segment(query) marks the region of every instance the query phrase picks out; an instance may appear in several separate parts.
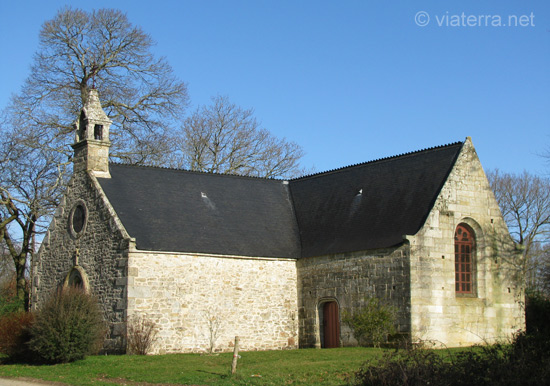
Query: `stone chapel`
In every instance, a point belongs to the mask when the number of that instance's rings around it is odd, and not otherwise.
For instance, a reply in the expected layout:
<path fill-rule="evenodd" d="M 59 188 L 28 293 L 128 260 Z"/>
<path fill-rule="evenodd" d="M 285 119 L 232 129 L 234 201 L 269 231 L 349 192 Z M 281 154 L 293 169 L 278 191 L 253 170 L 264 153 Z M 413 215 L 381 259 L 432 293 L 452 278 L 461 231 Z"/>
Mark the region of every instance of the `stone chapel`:
<path fill-rule="evenodd" d="M 102 109 L 97 91 L 92 89 L 75 125 L 74 172 L 63 199 L 54 216 L 32 267 L 31 305 L 36 309 L 61 286 L 77 285 L 99 297 L 109 329 L 104 348 L 106 352 L 125 352 L 126 321 L 136 314 L 157 324 L 158 332 L 154 353 L 205 352 L 213 344 L 216 351 L 230 351 L 235 335 L 240 337 L 241 350 L 262 350 L 307 347 L 337 347 L 357 344 L 352 332 L 341 320 L 343 312 L 362 307 L 371 296 L 396 308 L 398 333 L 410 341 L 429 340 L 450 347 L 500 340 L 523 328 L 522 289 L 515 287 L 509 276 L 508 262 L 517 252 L 469 136 L 464 141 L 349 166 L 288 181 L 109 163 L 109 119 Z"/>

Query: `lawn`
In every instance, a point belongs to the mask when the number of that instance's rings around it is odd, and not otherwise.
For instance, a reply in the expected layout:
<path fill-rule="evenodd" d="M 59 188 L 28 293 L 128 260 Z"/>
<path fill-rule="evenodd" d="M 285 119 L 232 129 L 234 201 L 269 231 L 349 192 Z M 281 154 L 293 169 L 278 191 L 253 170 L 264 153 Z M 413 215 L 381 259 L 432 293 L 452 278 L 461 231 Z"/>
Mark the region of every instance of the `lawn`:
<path fill-rule="evenodd" d="M 384 350 L 369 348 L 341 348 L 327 350 L 311 349 L 282 351 L 242 352 L 238 363 L 237 374 L 232 376 L 230 372 L 232 353 L 226 353 L 217 355 L 177 354 L 157 356 L 94 356 L 74 363 L 48 366 L 13 365 L 0 365 L 0 377 L 25 377 L 59 382 L 71 385 L 112 385 L 145 386 L 162 384 L 177 385 L 346 385 L 348 380 L 360 367 L 363 362 L 369 358 L 380 356 Z"/>

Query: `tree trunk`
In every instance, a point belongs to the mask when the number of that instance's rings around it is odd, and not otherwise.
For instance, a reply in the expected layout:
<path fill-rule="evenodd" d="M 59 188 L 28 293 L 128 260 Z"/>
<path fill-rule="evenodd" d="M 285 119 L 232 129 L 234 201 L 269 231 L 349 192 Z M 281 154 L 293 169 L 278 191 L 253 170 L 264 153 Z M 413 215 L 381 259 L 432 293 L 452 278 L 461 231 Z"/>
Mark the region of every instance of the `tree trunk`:
<path fill-rule="evenodd" d="M 26 256 L 23 252 L 14 259 L 16 271 L 16 294 L 17 298 L 24 307 L 25 311 L 29 311 L 29 295 L 28 290 L 27 281 L 25 277 L 26 265 Z"/>

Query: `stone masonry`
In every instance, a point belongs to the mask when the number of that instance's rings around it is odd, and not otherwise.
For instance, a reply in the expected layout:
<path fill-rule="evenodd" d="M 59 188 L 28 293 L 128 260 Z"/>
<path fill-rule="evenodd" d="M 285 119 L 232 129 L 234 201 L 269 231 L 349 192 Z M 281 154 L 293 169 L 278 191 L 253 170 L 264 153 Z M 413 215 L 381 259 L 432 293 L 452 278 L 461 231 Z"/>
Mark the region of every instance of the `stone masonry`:
<path fill-rule="evenodd" d="M 56 211 L 32 268 L 33 281 L 31 302 L 34 310 L 39 309 L 42 304 L 59 289 L 68 285 L 76 278 L 85 290 L 96 296 L 102 306 L 109 329 L 104 346 L 105 351 L 116 353 L 125 352 L 126 314 L 126 291 L 128 250 L 132 241 L 99 185 L 96 176 L 109 177 L 108 165 L 109 133 L 110 121 L 101 107 L 97 90 L 90 90 L 87 101 L 81 112 L 79 120 L 75 124 L 76 138 L 72 180 L 69 183 L 61 204 Z"/>
<path fill-rule="evenodd" d="M 322 305 L 327 302 L 337 302 L 339 315 L 362 307 L 367 298 L 374 297 L 397 310 L 397 331 L 412 341 L 428 340 L 447 346 L 464 346 L 506 338 L 524 327 L 523 290 L 515 286 L 511 277 L 510 262 L 517 252 L 469 137 L 457 151 L 458 157 L 422 227 L 415 235 L 403 235 L 403 243 L 390 248 L 300 258 L 252 257 L 195 253 L 146 251 L 136 249 L 136 240 L 131 238 L 96 178 L 110 178 L 108 160 L 110 121 L 101 108 L 96 90 L 92 90 L 75 127 L 77 132 L 73 175 L 32 266 L 32 307 L 36 310 L 57 290 L 68 285 L 80 285 L 100 300 L 109 329 L 104 348 L 106 352 L 121 353 L 126 351 L 127 320 L 138 317 L 154 322 L 159 332 L 153 348 L 154 353 L 230 351 L 235 337 L 239 335 L 241 350 L 290 349 L 300 347 L 319 347 L 323 346 Z M 465 224 L 475 232 L 473 293 L 465 295 L 455 292 L 454 232 L 459 224 Z M 341 323 L 340 345 L 347 346 L 358 344 L 349 328 Z"/>
<path fill-rule="evenodd" d="M 509 275 L 509 261 L 516 251 L 474 147 L 468 138 L 424 226 L 415 236 L 407 236 L 411 246 L 411 333 L 414 338 L 429 340 L 448 346 L 464 346 L 507 338 L 516 331 L 524 328 L 524 315 L 520 306 L 523 296 L 523 289 L 515 287 Z M 461 223 L 466 223 L 474 230 L 476 238 L 475 259 L 474 294 L 469 296 L 455 294 L 454 239 L 455 228 Z"/>
<path fill-rule="evenodd" d="M 406 245 L 401 247 L 311 258 L 305 258 L 298 260 L 298 284 L 300 300 L 299 306 L 300 320 L 300 347 L 321 347 L 322 332 L 321 327 L 321 305 L 327 301 L 337 301 L 341 314 L 346 311 L 350 312 L 363 306 L 367 298 L 375 297 L 379 299 L 382 304 L 392 307 L 397 310 L 397 329 L 399 333 L 408 334 L 410 330 L 410 284 L 409 249 Z M 358 345 L 352 333 L 346 325 L 341 326 L 341 346 L 351 346 Z"/>
<path fill-rule="evenodd" d="M 95 177 L 86 172 L 75 174 L 67 189 L 63 202 L 58 208 L 43 241 L 40 251 L 33 265 L 32 305 L 35 310 L 60 288 L 66 284 L 71 273 L 75 270 L 79 271 L 85 284 L 85 289 L 93 293 L 98 299 L 103 308 L 106 320 L 111 328 L 104 348 L 110 352 L 125 352 L 123 337 L 125 333 L 126 282 L 127 260 L 130 239 L 117 219 L 101 191 Z M 78 204 L 83 205 L 86 209 L 85 228 L 76 238 L 70 230 L 72 209 Z"/>
<path fill-rule="evenodd" d="M 524 327 L 524 316 L 521 306 L 523 290 L 515 287 L 511 279 L 510 262 L 516 251 L 478 158 L 470 139 L 468 137 L 453 169 L 424 225 L 416 235 L 404 236 L 404 245 L 394 249 L 368 251 L 301 259 L 297 261 L 301 347 L 321 347 L 322 334 L 321 307 L 325 301 L 337 301 L 341 313 L 360 307 L 365 298 L 376 297 L 383 303 L 397 309 L 398 332 L 407 336 L 414 342 L 426 340 L 451 347 L 468 345 L 505 339 Z M 461 223 L 468 224 L 476 233 L 475 292 L 470 297 L 455 293 L 454 236 L 456 226 Z M 341 325 L 341 345 L 355 345 L 356 341 L 348 327 Z"/>
<path fill-rule="evenodd" d="M 190 254 L 152 253 L 132 249 L 129 256 L 128 273 L 128 316 L 138 315 L 155 323 L 158 329 L 158 334 L 154 349 L 156 353 L 223 351 L 231 351 L 235 337 L 240 336 L 240 347 L 244 350 L 259 350 L 296 348 L 298 344 L 298 330 L 296 268 L 295 259 L 244 258 L 235 256 L 215 256 Z"/>

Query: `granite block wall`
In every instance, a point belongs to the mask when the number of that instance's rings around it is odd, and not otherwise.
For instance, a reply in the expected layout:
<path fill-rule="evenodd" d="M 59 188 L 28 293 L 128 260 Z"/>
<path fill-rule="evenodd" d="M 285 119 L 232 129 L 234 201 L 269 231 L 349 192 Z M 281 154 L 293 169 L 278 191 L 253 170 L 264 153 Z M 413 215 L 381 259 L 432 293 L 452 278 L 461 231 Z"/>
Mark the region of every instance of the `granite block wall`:
<path fill-rule="evenodd" d="M 359 308 L 365 304 L 366 299 L 374 297 L 378 298 L 382 304 L 394 307 L 397 311 L 397 330 L 403 334 L 408 334 L 410 330 L 410 298 L 409 257 L 408 244 L 394 248 L 308 258 L 303 258 L 297 261 L 300 326 L 300 347 L 322 347 L 322 303 L 329 301 L 335 301 L 339 304 L 340 318 L 344 312 Z M 342 346 L 352 346 L 357 344 L 352 332 L 346 325 L 341 323 L 341 330 L 340 337 Z"/>
<path fill-rule="evenodd" d="M 156 324 L 158 333 L 154 348 L 154 353 L 197 352 L 220 352 L 232 350 L 235 336 L 239 336 L 241 350 L 295 349 L 298 344 L 297 288 L 296 261 L 291 259 L 247 258 L 232 256 L 219 256 L 188 254 L 157 253 L 133 250 L 130 254 L 128 268 L 128 317 L 138 315 Z"/>
<path fill-rule="evenodd" d="M 523 289 L 517 286 L 512 279 L 511 260 L 515 257 L 516 251 L 485 174 L 471 141 L 467 139 L 456 163 L 436 201 L 434 206 L 423 227 L 416 235 L 408 237 L 411 247 L 411 306 L 412 334 L 415 340 L 430 340 L 437 344 L 448 346 L 463 346 L 509 338 L 516 331 L 524 328 Z M 459 223 L 465 223 L 473 229 L 476 237 L 474 273 L 474 293 L 468 296 L 455 293 L 454 232 Z"/>

